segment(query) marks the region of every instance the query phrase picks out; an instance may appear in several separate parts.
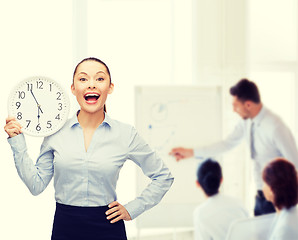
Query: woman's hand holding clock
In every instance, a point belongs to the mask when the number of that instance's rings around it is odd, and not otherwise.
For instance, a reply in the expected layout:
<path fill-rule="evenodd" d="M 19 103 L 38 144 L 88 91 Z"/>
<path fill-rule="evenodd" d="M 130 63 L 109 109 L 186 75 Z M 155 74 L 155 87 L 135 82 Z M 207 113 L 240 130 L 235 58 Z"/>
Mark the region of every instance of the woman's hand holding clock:
<path fill-rule="evenodd" d="M 6 124 L 4 128 L 4 129 L 9 136 L 9 137 L 13 137 L 18 135 L 18 134 L 22 133 L 22 126 L 20 124 L 14 117 L 10 116 L 6 119 Z"/>

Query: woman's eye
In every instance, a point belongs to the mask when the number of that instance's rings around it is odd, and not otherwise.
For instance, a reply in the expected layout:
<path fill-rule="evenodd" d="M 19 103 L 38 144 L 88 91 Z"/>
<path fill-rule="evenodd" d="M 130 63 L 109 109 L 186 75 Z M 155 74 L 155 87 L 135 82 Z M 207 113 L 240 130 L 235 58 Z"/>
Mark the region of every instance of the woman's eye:
<path fill-rule="evenodd" d="M 81 78 L 78 80 L 83 81 L 87 81 L 87 79 L 85 78 Z"/>
<path fill-rule="evenodd" d="M 105 80 L 103 79 L 105 78 L 99 78 L 96 80 L 101 81 Z"/>

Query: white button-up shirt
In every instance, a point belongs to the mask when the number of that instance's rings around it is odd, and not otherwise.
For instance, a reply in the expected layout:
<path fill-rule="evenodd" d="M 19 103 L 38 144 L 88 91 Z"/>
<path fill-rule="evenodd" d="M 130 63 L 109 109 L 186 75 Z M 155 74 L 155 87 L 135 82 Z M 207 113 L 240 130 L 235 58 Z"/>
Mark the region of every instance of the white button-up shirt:
<path fill-rule="evenodd" d="M 261 190 L 263 185 L 262 177 L 262 170 L 268 162 L 277 157 L 284 157 L 293 163 L 298 169 L 298 153 L 295 140 L 290 130 L 281 119 L 280 117 L 273 113 L 264 106 L 255 118 L 245 120 L 241 119 L 232 132 L 225 140 L 207 147 L 197 148 L 194 151 L 195 157 L 200 158 L 204 158 L 213 157 L 225 152 L 235 147 L 244 139 L 245 139 L 250 147 L 251 141 L 251 128 L 252 120 L 254 123 L 254 131 L 253 135 L 254 139 L 254 152 L 253 156 L 254 164 L 254 176 L 257 189 Z"/>
<path fill-rule="evenodd" d="M 271 227 L 269 236 L 268 240 L 297 240 L 298 238 L 298 210 L 297 206 L 295 206 L 288 209 L 283 208 L 280 212 L 281 213 L 276 213 L 276 215 L 274 219 Z"/>
<path fill-rule="evenodd" d="M 219 193 L 210 197 L 195 209 L 194 214 L 194 230 L 195 240 L 224 240 L 231 224 L 236 220 L 247 218 L 248 215 L 247 212 L 239 202 L 235 199 Z"/>
<path fill-rule="evenodd" d="M 14 154 L 15 164 L 19 175 L 32 194 L 36 195 L 42 192 L 47 186 L 54 176 L 55 199 L 59 203 L 76 206 L 104 206 L 118 199 L 115 190 L 120 171 L 125 162 L 129 159 L 136 163 L 142 170 L 152 181 L 144 191 L 135 199 L 125 205 L 132 219 L 158 203 L 169 189 L 173 182 L 173 178 L 169 170 L 158 156 L 138 134 L 134 127 L 112 119 L 106 114 L 104 121 L 95 131 L 91 142 L 87 151 L 85 149 L 83 132 L 76 115 L 67 122 L 61 130 L 50 136 L 45 138 L 41 146 L 41 152 L 35 164 L 28 155 L 25 139 L 23 133 L 8 139 Z"/>

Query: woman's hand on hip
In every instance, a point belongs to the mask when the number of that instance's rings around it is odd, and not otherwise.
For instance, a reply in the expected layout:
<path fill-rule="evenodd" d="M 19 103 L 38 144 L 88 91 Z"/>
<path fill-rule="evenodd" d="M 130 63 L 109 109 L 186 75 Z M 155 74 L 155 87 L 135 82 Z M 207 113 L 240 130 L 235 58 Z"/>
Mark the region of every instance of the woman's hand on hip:
<path fill-rule="evenodd" d="M 132 219 L 131 218 L 128 212 L 125 207 L 116 201 L 115 201 L 111 203 L 107 206 L 110 208 L 107 212 L 106 210 L 107 219 L 112 221 L 109 222 L 111 223 L 114 223 L 119 221 L 120 220 L 124 220 L 128 221 Z"/>

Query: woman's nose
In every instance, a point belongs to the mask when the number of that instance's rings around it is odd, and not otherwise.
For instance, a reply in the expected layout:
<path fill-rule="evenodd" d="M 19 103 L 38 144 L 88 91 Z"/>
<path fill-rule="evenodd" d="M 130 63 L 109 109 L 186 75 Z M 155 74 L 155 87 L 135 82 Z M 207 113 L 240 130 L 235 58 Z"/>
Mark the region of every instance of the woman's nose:
<path fill-rule="evenodd" d="M 89 84 L 88 88 L 91 89 L 97 88 L 95 86 L 95 82 L 92 78 L 88 83 Z"/>

